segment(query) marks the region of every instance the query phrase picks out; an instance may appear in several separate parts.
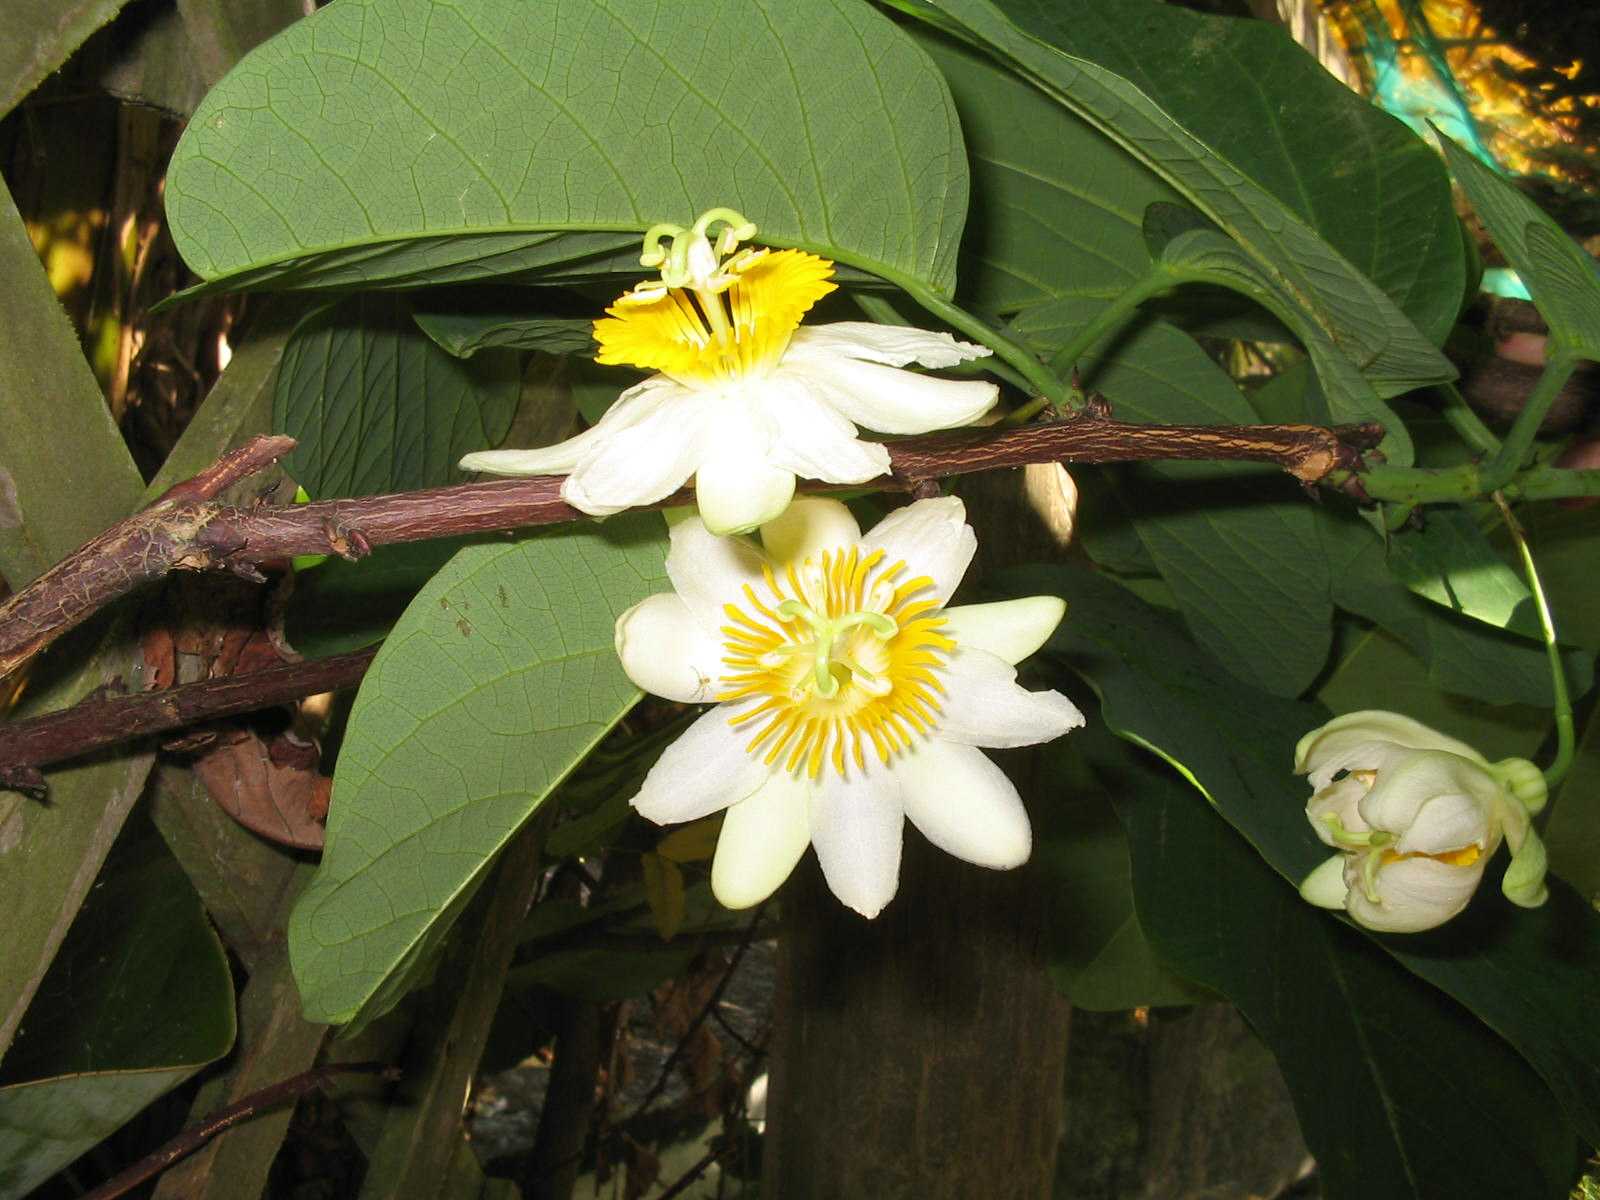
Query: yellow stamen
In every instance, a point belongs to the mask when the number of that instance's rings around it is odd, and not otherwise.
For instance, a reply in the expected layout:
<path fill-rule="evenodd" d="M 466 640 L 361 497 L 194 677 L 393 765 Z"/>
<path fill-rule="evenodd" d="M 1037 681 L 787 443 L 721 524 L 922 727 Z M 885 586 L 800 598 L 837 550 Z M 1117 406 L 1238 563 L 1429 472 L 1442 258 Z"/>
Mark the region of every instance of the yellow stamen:
<path fill-rule="evenodd" d="M 663 292 L 655 281 L 622 297 L 593 328 L 599 349 L 595 359 L 602 364 L 624 364 L 660 371 L 687 385 L 707 385 L 768 369 L 778 361 L 807 310 L 836 287 L 829 280 L 834 269 L 831 261 L 798 250 L 739 252 L 721 265 L 729 280 L 719 291 L 672 288 Z"/>
<path fill-rule="evenodd" d="M 725 604 L 724 663 L 730 670 L 720 680 L 719 701 L 759 699 L 754 706 L 729 717 L 730 725 L 754 731 L 747 750 L 769 766 L 818 778 L 829 765 L 842 777 L 853 758 L 856 770 L 864 769 L 868 744 L 884 764 L 938 727 L 944 683 L 936 675 L 955 646 L 933 600 L 907 598 L 932 585 L 927 577 L 914 577 L 897 588 L 893 582 L 907 572 L 903 561 L 884 567 L 881 549 L 864 555 L 858 547 L 847 547 L 763 573 L 763 585 L 745 585 L 740 604 Z"/>

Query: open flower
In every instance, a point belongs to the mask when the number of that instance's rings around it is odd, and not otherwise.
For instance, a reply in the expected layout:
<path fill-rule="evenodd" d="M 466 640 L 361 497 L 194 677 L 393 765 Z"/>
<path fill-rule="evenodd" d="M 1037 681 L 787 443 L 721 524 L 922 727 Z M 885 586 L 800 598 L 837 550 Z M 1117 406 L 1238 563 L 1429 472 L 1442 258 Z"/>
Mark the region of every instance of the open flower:
<path fill-rule="evenodd" d="M 1346 714 L 1307 734 L 1297 745 L 1295 771 L 1309 776 L 1314 791 L 1306 813 L 1321 840 L 1340 851 L 1313 872 L 1300 887 L 1305 899 L 1325 907 L 1343 908 L 1361 925 L 1388 932 L 1414 932 L 1440 925 L 1465 909 L 1503 837 L 1512 850 L 1512 861 L 1501 886 L 1506 896 L 1516 903 L 1530 908 L 1545 902 L 1545 852 L 1528 819 L 1545 805 L 1546 785 L 1536 765 L 1516 757 L 1492 765 L 1470 746 L 1397 713 L 1372 710 Z"/>
<path fill-rule="evenodd" d="M 1029 820 L 1013 784 L 976 746 L 1013 747 L 1050 740 L 1084 723 L 1081 712 L 1059 692 L 1029 692 L 1017 685 L 1014 664 L 1038 648 L 1061 620 L 1064 603 L 1050 595 L 946 609 L 977 545 L 958 498 L 925 499 L 896 511 L 863 536 L 847 508 L 832 500 L 802 498 L 761 531 L 761 543 L 712 535 L 697 517 L 674 525 L 666 569 L 676 592 L 651 596 L 618 619 L 617 648 L 627 675 L 647 691 L 684 703 L 716 701 L 659 759 L 631 804 L 658 823 L 689 821 L 728 808 L 711 869 L 713 892 L 729 908 L 748 907 L 770 896 L 813 844 L 830 888 L 847 905 L 870 918 L 896 893 L 905 817 L 938 847 L 969 862 L 1002 870 L 1024 863 L 1032 849 Z"/>
<path fill-rule="evenodd" d="M 660 372 L 624 392 L 596 425 L 572 439 L 545 449 L 477 452 L 462 459 L 462 469 L 506 475 L 567 474 L 560 493 L 575 508 L 598 516 L 660 501 L 694 478 L 700 515 L 713 533 L 744 532 L 778 516 L 791 500 L 797 475 L 840 484 L 864 482 L 889 471 L 887 448 L 858 438 L 858 425 L 889 434 L 914 434 L 971 423 L 994 405 L 998 391 L 992 383 L 933 379 L 900 369 L 910 363 L 944 368 L 991 352 L 936 332 L 853 321 L 800 329 L 802 316 L 834 287 L 830 261 L 796 250 L 737 249 L 756 229 L 730 210 L 715 208 L 689 229 L 657 225 L 646 237 L 645 266 L 662 266 L 662 278 L 644 282 L 620 298 L 595 325 L 599 363 L 632 365 Z M 713 245 L 709 230 L 722 226 Z M 659 247 L 670 236 L 671 252 Z"/>

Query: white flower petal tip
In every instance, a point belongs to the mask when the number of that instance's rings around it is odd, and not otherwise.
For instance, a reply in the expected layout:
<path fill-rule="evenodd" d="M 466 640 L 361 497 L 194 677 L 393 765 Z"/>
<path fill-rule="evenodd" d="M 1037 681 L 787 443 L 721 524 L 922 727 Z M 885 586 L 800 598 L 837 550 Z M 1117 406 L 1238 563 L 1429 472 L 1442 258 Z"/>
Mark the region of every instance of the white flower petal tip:
<path fill-rule="evenodd" d="M 512 477 L 563 474 L 569 472 L 575 464 L 575 457 L 559 447 L 549 449 L 481 451 L 467 454 L 457 464 L 461 471 Z"/>
<path fill-rule="evenodd" d="M 749 797 L 768 780 L 769 772 L 745 748 L 743 741 L 728 723 L 726 714 L 719 706 L 699 718 L 662 753 L 630 804 L 641 816 L 658 824 L 694 821 Z"/>
<path fill-rule="evenodd" d="M 1328 907 L 1343 907 L 1354 921 L 1374 930 L 1399 933 L 1429 930 L 1450 920 L 1466 908 L 1484 875 L 1487 862 L 1504 840 L 1512 849 L 1512 862 L 1501 883 L 1504 894 L 1520 906 L 1535 907 L 1546 899 L 1544 849 L 1529 823 L 1529 809 L 1544 803 L 1544 779 L 1532 764 L 1518 759 L 1491 766 L 1475 749 L 1400 714 L 1372 710 L 1340 717 L 1306 735 L 1296 748 L 1296 770 L 1310 776 L 1313 792 L 1306 814 L 1321 840 L 1340 851 L 1310 875 L 1300 889 L 1308 901 Z"/>
<path fill-rule="evenodd" d="M 712 863 L 711 884 L 714 897 L 728 909 L 745 909 L 765 901 L 789 877 L 810 843 L 807 788 L 795 778 L 782 773 L 771 776 L 756 793 L 728 809 Z"/>
<path fill-rule="evenodd" d="M 859 526 L 847 507 L 839 501 L 820 497 L 801 497 L 794 500 L 780 516 L 762 525 L 760 533 L 763 547 L 774 562 L 782 564 L 802 561 L 823 551 L 847 547 L 858 542 L 861 535 Z"/>
<path fill-rule="evenodd" d="M 931 580 L 934 597 L 942 607 L 958 587 L 976 551 L 976 536 L 965 522 L 965 506 L 958 497 L 936 497 L 915 502 L 892 512 L 863 537 L 861 545 L 868 550 L 883 549 L 886 564 L 902 562 L 915 569 L 915 574 Z"/>
<path fill-rule="evenodd" d="M 1344 881 L 1344 869 L 1345 855 L 1335 854 L 1324 861 L 1304 879 L 1299 888 L 1300 896 L 1308 902 L 1319 907 L 1330 909 L 1344 909 L 1348 890 Z"/>
<path fill-rule="evenodd" d="M 944 610 L 946 620 L 945 631 L 960 646 L 981 649 L 1011 664 L 1019 663 L 1039 649 L 1058 627 L 1066 612 L 1066 601 L 1054 596 L 1043 595 L 990 603 L 952 607 Z"/>
<path fill-rule="evenodd" d="M 713 700 L 717 690 L 716 679 L 721 673 L 722 644 L 696 620 L 686 604 L 676 594 L 651 595 L 619 616 L 615 632 L 615 648 L 626 675 L 642 690 L 682 703 L 704 703 Z"/>
<path fill-rule="evenodd" d="M 695 475 L 695 489 L 698 508 L 708 530 L 718 536 L 750 532 L 781 515 L 795 494 L 796 477 L 792 472 L 771 466 L 761 458 L 721 455 L 707 460 Z"/>
<path fill-rule="evenodd" d="M 903 367 L 913 363 L 930 368 L 945 368 L 993 354 L 988 347 L 957 340 L 947 332 L 865 322 L 838 322 L 804 328 L 796 333 L 794 342 L 806 351 L 839 355 L 894 367 Z"/>
<path fill-rule="evenodd" d="M 907 817 L 932 844 L 960 859 L 989 869 L 1012 869 L 1026 862 L 1032 853 L 1031 823 L 1016 789 L 998 766 L 976 749 L 934 741 L 909 753 L 896 770 L 904 776 L 902 799 Z"/>

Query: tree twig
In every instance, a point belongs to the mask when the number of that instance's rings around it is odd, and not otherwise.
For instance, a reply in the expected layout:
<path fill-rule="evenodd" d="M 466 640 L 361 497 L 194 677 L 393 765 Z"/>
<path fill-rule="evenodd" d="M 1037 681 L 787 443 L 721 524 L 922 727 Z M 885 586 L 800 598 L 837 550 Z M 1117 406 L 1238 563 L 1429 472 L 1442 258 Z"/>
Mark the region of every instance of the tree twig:
<path fill-rule="evenodd" d="M 249 1094 L 237 1102 L 209 1115 L 198 1124 L 182 1132 L 151 1154 L 135 1162 L 112 1178 L 83 1196 L 80 1200 L 114 1200 L 202 1147 L 205 1143 L 233 1126 L 326 1085 L 337 1075 L 358 1072 L 398 1077 L 398 1072 L 385 1064 L 369 1062 L 318 1067 Z"/>
<path fill-rule="evenodd" d="M 147 734 L 163 732 L 210 719 L 270 707 L 307 696 L 353 686 L 361 679 L 376 653 L 376 647 L 341 655 L 293 663 L 136 695 L 91 700 L 37 718 L 0 724 L 0 789 L 16 790 L 42 800 L 46 782 L 37 768 L 76 757 Z"/>
<path fill-rule="evenodd" d="M 178 569 L 226 570 L 259 579 L 255 565 L 296 555 L 331 553 L 355 560 L 381 545 L 577 520 L 585 516 L 561 500 L 559 476 L 540 476 L 298 505 L 245 508 L 218 503 L 221 489 L 265 467 L 294 445 L 288 437 L 257 438 L 81 548 L 0 605 L 0 678 L 12 671 L 64 633 L 136 587 Z M 1111 462 L 1168 459 L 1242 460 L 1272 462 L 1308 485 L 1361 465 L 1361 453 L 1376 445 L 1383 429 L 1371 424 L 1328 429 L 1309 425 L 1213 426 L 1139 425 L 1115 421 L 1098 405 L 1064 420 L 1003 430 L 978 429 L 907 439 L 890 444 L 891 474 L 873 484 L 909 492 L 930 480 L 982 470 L 1045 462 Z M 661 505 L 687 502 L 683 491 Z"/>

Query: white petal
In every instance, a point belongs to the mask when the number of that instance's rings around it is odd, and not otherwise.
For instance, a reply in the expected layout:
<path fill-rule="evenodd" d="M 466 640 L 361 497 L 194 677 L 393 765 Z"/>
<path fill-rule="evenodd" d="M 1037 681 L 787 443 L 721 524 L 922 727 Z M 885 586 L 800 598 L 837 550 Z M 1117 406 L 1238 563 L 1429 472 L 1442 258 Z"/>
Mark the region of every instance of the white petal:
<path fill-rule="evenodd" d="M 786 880 L 810 843 L 808 800 L 809 784 L 779 771 L 751 796 L 729 808 L 722 827 L 712 864 L 711 887 L 718 901 L 730 909 L 748 908 L 766 899 Z"/>
<path fill-rule="evenodd" d="M 1043 595 L 984 604 L 950 607 L 942 611 L 947 623 L 939 631 L 953 638 L 959 646 L 984 650 L 1011 664 L 1018 663 L 1041 647 L 1062 620 L 1066 610 L 1066 603 L 1058 597 Z"/>
<path fill-rule="evenodd" d="M 1327 859 L 1308 875 L 1299 888 L 1301 897 L 1313 905 L 1331 909 L 1345 909 L 1348 890 L 1344 877 L 1345 854 L 1335 854 Z"/>
<path fill-rule="evenodd" d="M 617 618 L 615 646 L 625 672 L 638 688 L 680 703 L 703 703 L 711 701 L 718 689 L 715 681 L 725 672 L 721 660 L 725 652 L 721 641 L 693 616 L 686 603 L 675 593 L 661 593 L 646 598 Z"/>
<path fill-rule="evenodd" d="M 682 399 L 683 388 L 663 375 L 651 377 L 624 391 L 594 426 L 572 438 L 548 447 L 514 450 L 480 451 L 464 456 L 459 465 L 462 470 L 509 476 L 570 473 L 587 455 L 594 454 L 600 444 L 658 412 L 662 406 Z"/>
<path fill-rule="evenodd" d="M 811 837 L 828 886 L 841 902 L 866 917 L 875 917 L 897 891 L 904 817 L 894 771 L 870 771 L 844 780 L 828 771 L 812 790 L 810 810 Z"/>
<path fill-rule="evenodd" d="M 773 429 L 761 409 L 729 390 L 712 399 L 695 478 L 696 504 L 709 531 L 721 535 L 747 532 L 782 513 L 792 497 L 795 483 L 794 473 L 774 466 L 768 459 Z"/>
<path fill-rule="evenodd" d="M 888 449 L 882 444 L 860 440 L 855 424 L 813 395 L 810 389 L 798 381 L 780 376 L 765 381 L 760 392 L 775 430 L 768 461 L 802 477 L 840 484 L 864 482 L 887 473 L 891 467 Z"/>
<path fill-rule="evenodd" d="M 763 556 L 753 543 L 743 538 L 718 537 L 707 529 L 702 519 L 697 516 L 674 522 L 669 529 L 670 546 L 665 565 L 671 583 L 697 620 L 710 633 L 727 623 L 723 605 L 746 603 L 743 591 L 745 585 L 760 586 L 763 581 Z"/>
<path fill-rule="evenodd" d="M 971 424 L 990 410 L 998 399 L 998 387 L 988 382 L 938 379 L 895 368 L 843 357 L 795 356 L 787 352 L 774 373 L 802 383 L 819 399 L 865 429 L 894 434 L 916 434 Z"/>
<path fill-rule="evenodd" d="M 1467 840 L 1486 848 L 1499 839 L 1498 803 L 1502 794 L 1499 784 L 1484 768 L 1456 754 L 1443 751 L 1416 750 L 1395 765 L 1380 770 L 1372 788 L 1359 804 L 1361 815 L 1370 826 L 1407 837 L 1415 827 L 1417 840 L 1431 853 L 1462 847 L 1467 841 L 1457 841 L 1452 845 L 1435 845 L 1438 836 L 1453 836 L 1466 831 L 1462 817 L 1474 832 Z M 1416 829 L 1425 809 L 1444 796 L 1454 800 L 1436 811 L 1441 828 L 1434 830 L 1426 824 Z M 1469 820 L 1475 809 L 1476 820 Z"/>
<path fill-rule="evenodd" d="M 728 708 L 719 705 L 700 717 L 678 739 L 668 746 L 646 777 L 640 791 L 630 803 L 644 817 L 659 824 L 685 822 L 698 819 L 751 796 L 766 780 L 770 771 L 744 748 L 745 737 L 728 725 Z"/>
<path fill-rule="evenodd" d="M 1389 932 L 1417 932 L 1443 924 L 1465 908 L 1482 877 L 1485 861 L 1482 857 L 1469 867 L 1452 866 L 1428 857 L 1401 858 L 1378 869 L 1375 881 L 1379 902 L 1375 904 L 1367 897 L 1360 879 L 1360 858 L 1352 855 L 1344 870 L 1348 893 L 1345 906 L 1352 919 L 1371 929 Z"/>
<path fill-rule="evenodd" d="M 950 656 L 944 681 L 947 694 L 939 700 L 942 712 L 934 733 L 935 738 L 968 746 L 1017 747 L 1050 740 L 1086 723 L 1083 715 L 1071 701 L 1057 691 L 1031 692 L 1017 685 L 1013 666 L 984 650 L 959 648 Z"/>
<path fill-rule="evenodd" d="M 657 502 L 681 488 L 695 471 L 704 453 L 712 415 L 694 392 L 669 383 L 657 387 L 640 402 L 652 405 L 649 412 L 624 426 L 620 421 L 607 425 L 615 406 L 590 433 L 599 435 L 573 468 L 561 490 L 562 498 L 583 512 L 604 515 Z"/>
<path fill-rule="evenodd" d="M 1499 832 L 1481 805 L 1469 796 L 1458 794 L 1437 795 L 1423 804 L 1411 826 L 1406 829 L 1393 848 L 1395 853 L 1447 854 L 1474 845 L 1481 851 L 1487 851 L 1498 846 Z"/>
<path fill-rule="evenodd" d="M 800 497 L 795 499 L 779 517 L 761 527 L 760 536 L 767 553 L 775 563 L 797 562 L 825 550 L 833 550 L 854 545 L 860 540 L 860 528 L 849 510 L 842 502 L 820 497 Z"/>
<path fill-rule="evenodd" d="M 780 515 L 789 504 L 794 494 L 796 478 L 793 471 L 774 466 L 763 456 L 752 454 L 733 454 L 714 449 L 705 458 L 695 476 L 696 502 L 702 518 L 713 534 L 728 535 L 748 532 Z"/>
<path fill-rule="evenodd" d="M 968 862 L 995 869 L 1013 868 L 1028 860 L 1032 845 L 1029 819 L 1017 791 L 998 766 L 974 748 L 935 741 L 920 744 L 893 764 L 893 772 L 900 777 L 902 802 L 908 819 L 937 847 Z"/>
<path fill-rule="evenodd" d="M 990 349 L 980 345 L 958 341 L 949 333 L 860 321 L 803 326 L 791 337 L 790 350 L 808 358 L 812 355 L 843 356 L 899 367 L 915 362 L 926 367 L 940 368 L 991 355 Z"/>
<path fill-rule="evenodd" d="M 1296 746 L 1294 771 L 1299 774 L 1323 772 L 1331 777 L 1332 771 L 1324 769 L 1327 760 L 1346 757 L 1352 748 L 1363 743 L 1390 743 L 1407 749 L 1446 750 L 1480 762 L 1484 761 L 1473 748 L 1402 714 L 1381 710 L 1363 710 L 1342 715 L 1305 735 Z M 1315 787 L 1325 786 L 1325 781 Z"/>
<path fill-rule="evenodd" d="M 976 536 L 966 523 L 964 505 L 957 497 L 941 497 L 917 501 L 892 512 L 862 538 L 861 543 L 865 551 L 881 548 L 885 551 L 884 567 L 904 560 L 908 570 L 899 582 L 925 574 L 934 580 L 933 595 L 941 605 L 948 601 L 963 577 L 976 550 Z"/>
<path fill-rule="evenodd" d="M 1326 844 L 1339 848 L 1340 844 L 1335 835 L 1335 827 L 1327 818 L 1334 818 L 1343 829 L 1351 833 L 1364 833 L 1370 828 L 1360 813 L 1359 804 L 1369 790 L 1368 784 L 1352 774 L 1343 778 L 1314 793 L 1307 805 L 1307 818 L 1319 838 Z"/>

